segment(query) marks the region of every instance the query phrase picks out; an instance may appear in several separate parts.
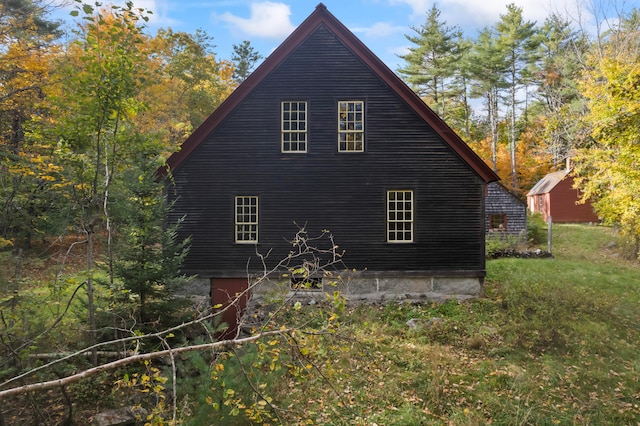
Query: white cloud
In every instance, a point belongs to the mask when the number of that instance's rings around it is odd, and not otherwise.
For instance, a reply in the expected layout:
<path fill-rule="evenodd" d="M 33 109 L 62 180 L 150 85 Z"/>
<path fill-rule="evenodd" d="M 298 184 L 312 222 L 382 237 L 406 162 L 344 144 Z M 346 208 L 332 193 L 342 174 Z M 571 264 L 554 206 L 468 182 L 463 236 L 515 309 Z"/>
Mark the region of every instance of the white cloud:
<path fill-rule="evenodd" d="M 367 37 L 372 38 L 383 38 L 394 35 L 399 33 L 401 34 L 407 31 L 407 28 L 403 26 L 394 26 L 388 23 L 382 22 L 378 22 L 369 27 L 359 27 L 350 29 L 355 33 L 362 34 Z"/>
<path fill-rule="evenodd" d="M 148 15 L 149 19 L 149 23 L 159 26 L 166 25 L 172 25 L 178 23 L 173 19 L 169 18 L 169 5 L 167 0 L 136 0 L 134 4 L 136 8 L 142 8 L 148 10 L 152 12 L 152 14 Z"/>
<path fill-rule="evenodd" d="M 135 0 L 133 4 L 133 9 L 142 9 L 145 11 L 141 16 L 147 16 L 149 19 L 148 23 L 155 26 L 172 25 L 176 23 L 176 21 L 168 17 L 169 5 L 167 0 Z M 104 8 L 108 10 L 111 5 L 118 7 L 125 8 L 127 0 L 114 0 L 108 3 L 104 3 Z M 67 5 L 63 1 L 60 5 Z M 96 13 L 98 8 L 94 8 Z M 146 13 L 148 10 L 151 14 Z M 70 6 L 68 10 L 72 10 Z M 87 2 L 89 5 L 91 2 Z"/>
<path fill-rule="evenodd" d="M 433 3 L 432 0 L 388 0 L 391 5 L 396 5 L 403 4 L 407 5 L 411 8 L 412 12 L 412 18 L 418 18 L 424 16 L 431 7 Z M 440 8 L 437 4 L 436 7 Z"/>
<path fill-rule="evenodd" d="M 290 34 L 296 27 L 290 22 L 291 10 L 288 4 L 266 1 L 251 4 L 251 15 L 248 19 L 239 17 L 228 12 L 220 16 L 219 19 L 233 26 L 246 35 L 276 39 L 282 38 Z"/>
<path fill-rule="evenodd" d="M 578 10 L 580 6 L 580 0 L 442 0 L 435 2 L 435 7 L 441 11 L 440 19 L 444 21 L 450 26 L 455 25 L 467 30 L 471 29 L 480 30 L 486 26 L 491 26 L 498 22 L 500 15 L 507 14 L 507 4 L 513 3 L 522 9 L 524 20 L 536 21 L 540 25 L 552 12 L 573 20 L 579 15 Z M 392 5 L 405 5 L 411 8 L 411 19 L 415 24 L 420 25 L 424 23 L 428 12 L 434 4 L 432 0 L 386 0 Z"/>
<path fill-rule="evenodd" d="M 550 14 L 551 9 L 550 5 L 538 0 L 484 0 L 480 1 L 474 0 L 448 0 L 443 3 L 444 8 L 447 12 L 446 17 L 447 21 L 464 17 L 470 22 L 475 23 L 479 29 L 485 26 L 494 24 L 500 19 L 500 15 L 507 14 L 507 4 L 512 3 L 521 8 L 523 12 L 523 17 L 527 20 L 541 22 Z M 563 2 L 568 3 L 572 1 L 559 0 L 554 2 L 555 6 L 560 6 Z"/>

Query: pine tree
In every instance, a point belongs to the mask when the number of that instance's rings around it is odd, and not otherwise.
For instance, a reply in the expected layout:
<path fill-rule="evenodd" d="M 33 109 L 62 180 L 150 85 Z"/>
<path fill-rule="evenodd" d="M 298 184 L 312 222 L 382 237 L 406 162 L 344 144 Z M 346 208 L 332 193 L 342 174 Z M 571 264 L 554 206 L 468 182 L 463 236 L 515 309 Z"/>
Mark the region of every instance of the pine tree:
<path fill-rule="evenodd" d="M 504 51 L 507 68 L 505 74 L 508 89 L 509 139 L 510 150 L 511 170 L 512 189 L 518 189 L 517 164 L 517 145 L 518 132 L 516 127 L 518 106 L 520 102 L 518 95 L 521 88 L 526 87 L 530 78 L 530 70 L 532 65 L 537 59 L 535 54 L 537 41 L 535 23 L 530 21 L 524 21 L 522 15 L 522 8 L 510 3 L 507 7 L 507 13 L 500 16 L 500 20 L 496 25 L 496 29 L 500 48 Z M 524 96 L 528 95 L 524 92 Z"/>
<path fill-rule="evenodd" d="M 397 70 L 404 77 L 410 87 L 420 96 L 443 118 L 447 119 L 447 108 L 453 84 L 453 78 L 457 72 L 457 64 L 460 58 L 460 48 L 459 41 L 461 37 L 461 30 L 456 27 L 448 27 L 444 21 L 439 20 L 441 12 L 434 5 L 429 12 L 425 24 L 419 27 L 410 27 L 417 35 L 404 35 L 415 46 L 409 47 L 409 53 L 400 57 L 406 61 L 406 66 Z"/>
<path fill-rule="evenodd" d="M 242 83 L 251 73 L 256 65 L 263 57 L 251 46 L 250 41 L 245 40 L 239 45 L 233 45 L 232 61 L 235 67 L 233 75 L 234 81 L 238 84 Z"/>

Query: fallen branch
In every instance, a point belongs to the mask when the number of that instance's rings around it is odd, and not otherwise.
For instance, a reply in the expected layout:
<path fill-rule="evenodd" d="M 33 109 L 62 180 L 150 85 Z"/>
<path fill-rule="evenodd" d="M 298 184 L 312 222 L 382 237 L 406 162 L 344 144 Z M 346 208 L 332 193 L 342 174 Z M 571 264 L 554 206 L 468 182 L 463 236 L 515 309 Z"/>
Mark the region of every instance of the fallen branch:
<path fill-rule="evenodd" d="M 56 359 L 64 357 L 73 356 L 82 356 L 87 357 L 92 356 L 92 351 L 79 352 L 81 353 L 73 352 L 61 352 L 51 353 L 31 354 L 27 355 L 27 359 L 34 359 L 43 360 Z M 118 358 L 124 356 L 131 356 L 135 355 L 135 351 L 96 351 L 97 355 L 108 358 Z"/>
<path fill-rule="evenodd" d="M 197 345 L 188 346 L 148 353 L 140 354 L 121 359 L 97 366 L 69 376 L 59 379 L 20 386 L 15 388 L 8 389 L 0 392 L 0 399 L 33 391 L 40 391 L 47 390 L 67 385 L 99 373 L 133 363 L 182 353 L 221 348 L 238 346 L 255 341 L 265 336 L 286 334 L 292 331 L 292 329 L 284 329 L 260 333 L 256 335 L 245 338 L 221 341 Z"/>

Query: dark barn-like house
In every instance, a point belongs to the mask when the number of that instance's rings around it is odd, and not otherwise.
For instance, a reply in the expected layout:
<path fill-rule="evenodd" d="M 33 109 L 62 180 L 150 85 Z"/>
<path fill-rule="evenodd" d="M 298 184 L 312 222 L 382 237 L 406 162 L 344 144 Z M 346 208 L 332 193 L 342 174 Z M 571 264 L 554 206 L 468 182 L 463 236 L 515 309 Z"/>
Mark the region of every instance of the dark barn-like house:
<path fill-rule="evenodd" d="M 266 261 L 270 264 L 286 257 L 291 249 L 289 241 L 302 225 L 310 236 L 330 230 L 348 268 L 357 270 L 343 290 L 348 298 L 365 300 L 416 297 L 473 297 L 479 294 L 485 273 L 484 241 L 485 233 L 484 201 L 486 184 L 499 178 L 417 95 L 320 3 L 313 13 L 275 50 L 183 144 L 180 150 L 170 157 L 164 170 L 170 201 L 175 202 L 169 221 L 185 217 L 178 235 L 191 238 L 191 248 L 184 265 L 184 272 L 200 277 L 191 292 L 213 295 L 214 303 L 247 287 L 248 276 L 263 271 L 257 253 L 270 253 Z M 273 277 L 282 284 L 288 277 Z M 320 281 L 310 292 L 323 287 Z"/>

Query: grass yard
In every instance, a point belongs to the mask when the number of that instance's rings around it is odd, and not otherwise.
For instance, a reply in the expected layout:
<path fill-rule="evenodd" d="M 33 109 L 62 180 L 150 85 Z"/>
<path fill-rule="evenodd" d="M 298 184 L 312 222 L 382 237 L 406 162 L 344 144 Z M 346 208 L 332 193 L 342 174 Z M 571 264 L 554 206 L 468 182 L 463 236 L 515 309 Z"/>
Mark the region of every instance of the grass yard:
<path fill-rule="evenodd" d="M 484 425 L 549 425 L 592 424 L 639 425 L 640 419 L 640 278 L 637 264 L 617 258 L 610 229 L 601 227 L 570 225 L 555 225 L 553 246 L 555 259 L 501 259 L 489 261 L 485 297 L 474 302 L 418 305 L 403 304 L 355 307 L 348 310 L 342 319 L 341 336 L 323 340 L 314 347 L 323 372 L 305 381 L 284 374 L 277 380 L 265 378 L 275 402 L 290 409 L 283 422 L 335 425 Z M 411 318 L 418 324 L 414 329 L 405 324 Z"/>
<path fill-rule="evenodd" d="M 577 225 L 554 225 L 553 259 L 500 259 L 488 261 L 485 297 L 464 303 L 362 305 L 329 312 L 314 306 L 291 310 L 284 323 L 299 322 L 306 316 L 329 326 L 330 333 L 298 333 L 293 336 L 274 337 L 221 354 L 193 353 L 178 359 L 176 384 L 178 425 L 312 424 L 329 425 L 640 425 L 640 274 L 638 263 L 622 259 L 609 228 Z M 96 410 L 125 406 L 135 400 L 155 413 L 151 425 L 168 424 L 171 373 L 166 363 L 157 362 L 111 372 L 68 386 L 63 395 L 56 391 L 40 397 L 57 403 L 38 404 L 51 418 L 62 419 L 67 409 L 64 400 L 73 401 L 76 424 L 83 424 Z M 19 424 L 34 424 L 25 403 L 22 417 L 13 415 L 22 407 L 16 399 L 15 410 L 7 411 L 4 419 L 26 419 Z M 79 305 L 64 329 L 78 330 L 83 311 Z M 51 346 L 63 351 L 71 335 L 61 334 Z M 130 377 L 144 378 L 136 386 Z M 406 324 L 413 319 L 414 328 Z"/>

